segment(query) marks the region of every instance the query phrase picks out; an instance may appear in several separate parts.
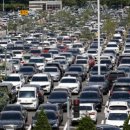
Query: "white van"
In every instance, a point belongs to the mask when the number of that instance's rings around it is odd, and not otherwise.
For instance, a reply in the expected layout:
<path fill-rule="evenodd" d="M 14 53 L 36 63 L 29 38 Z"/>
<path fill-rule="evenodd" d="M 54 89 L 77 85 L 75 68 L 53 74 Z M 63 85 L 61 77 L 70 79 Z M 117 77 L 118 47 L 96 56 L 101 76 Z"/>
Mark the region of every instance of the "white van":
<path fill-rule="evenodd" d="M 33 110 L 31 109 L 36 110 L 37 109 L 39 105 L 39 101 L 37 93 L 37 88 L 35 87 L 23 87 L 19 90 L 18 94 L 17 103 L 18 104 L 24 105 L 22 106 L 25 107 L 26 109 L 30 109 Z"/>

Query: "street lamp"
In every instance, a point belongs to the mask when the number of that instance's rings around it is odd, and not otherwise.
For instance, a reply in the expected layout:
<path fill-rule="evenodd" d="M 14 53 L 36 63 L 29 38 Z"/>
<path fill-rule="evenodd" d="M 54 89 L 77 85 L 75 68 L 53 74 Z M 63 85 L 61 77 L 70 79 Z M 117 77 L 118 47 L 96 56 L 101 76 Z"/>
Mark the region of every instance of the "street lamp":
<path fill-rule="evenodd" d="M 3 1 L 3 13 L 4 11 L 4 0 Z"/>
<path fill-rule="evenodd" d="M 98 74 L 99 76 L 101 72 L 100 69 L 100 48 L 101 50 L 100 45 L 100 0 L 97 0 L 97 4 L 98 12 Z"/>

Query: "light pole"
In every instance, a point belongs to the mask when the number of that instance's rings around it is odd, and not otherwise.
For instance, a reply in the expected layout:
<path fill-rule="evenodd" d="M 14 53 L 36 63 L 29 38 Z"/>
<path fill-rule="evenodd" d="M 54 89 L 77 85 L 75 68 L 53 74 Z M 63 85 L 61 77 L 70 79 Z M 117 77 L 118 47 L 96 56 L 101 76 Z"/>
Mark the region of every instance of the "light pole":
<path fill-rule="evenodd" d="M 101 72 L 100 71 L 100 48 L 101 50 L 100 45 L 100 0 L 97 0 L 97 4 L 98 12 L 98 74 L 99 76 Z"/>
<path fill-rule="evenodd" d="M 5 9 L 4 8 L 4 0 L 3 1 L 3 13 Z"/>
<path fill-rule="evenodd" d="M 68 96 L 67 101 L 67 118 L 68 118 L 67 122 L 68 126 L 67 124 L 67 130 L 70 130 L 70 98 Z"/>

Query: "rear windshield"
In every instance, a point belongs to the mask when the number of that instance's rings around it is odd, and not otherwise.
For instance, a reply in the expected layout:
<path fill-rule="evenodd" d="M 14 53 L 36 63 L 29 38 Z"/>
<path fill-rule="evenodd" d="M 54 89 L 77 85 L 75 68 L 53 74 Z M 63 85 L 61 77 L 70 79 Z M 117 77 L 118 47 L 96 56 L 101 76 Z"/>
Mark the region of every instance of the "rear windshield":
<path fill-rule="evenodd" d="M 130 86 L 114 86 L 113 90 L 116 91 L 130 91 Z"/>

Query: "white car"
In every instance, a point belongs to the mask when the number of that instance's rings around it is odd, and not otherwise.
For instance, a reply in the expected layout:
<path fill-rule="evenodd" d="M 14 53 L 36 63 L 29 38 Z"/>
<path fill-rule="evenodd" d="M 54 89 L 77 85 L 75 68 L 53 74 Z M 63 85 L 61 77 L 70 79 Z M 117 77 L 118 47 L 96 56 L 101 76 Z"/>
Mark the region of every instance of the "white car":
<path fill-rule="evenodd" d="M 46 62 L 44 57 L 37 56 L 39 57 L 31 57 L 29 61 L 31 63 L 36 63 L 37 66 L 40 71 L 43 70 Z"/>
<path fill-rule="evenodd" d="M 71 93 L 78 94 L 79 93 L 81 88 L 80 83 L 77 79 L 78 78 L 74 77 L 69 76 L 67 77 L 62 77 L 62 78 L 59 83 L 58 86 L 58 87 L 69 88 L 71 91 Z"/>
<path fill-rule="evenodd" d="M 36 110 L 38 108 L 39 104 L 39 100 L 37 96 L 37 88 L 35 87 L 23 87 L 19 90 L 17 100 L 17 104 L 21 104 L 24 108 L 28 109 L 32 109 Z"/>
<path fill-rule="evenodd" d="M 91 103 L 80 103 L 80 110 L 84 108 L 83 107 L 85 108 L 88 114 L 92 120 L 96 123 L 97 121 L 97 112 L 95 108 L 95 104 Z M 82 111 L 81 112 L 82 114 Z"/>
<path fill-rule="evenodd" d="M 21 50 L 14 50 L 13 52 L 14 56 L 21 58 L 23 55 L 23 51 Z"/>
<path fill-rule="evenodd" d="M 115 111 L 113 112 L 109 112 L 109 113 L 105 120 L 101 122 L 103 123 L 102 124 L 114 125 L 120 127 L 122 130 L 124 122 L 128 117 L 129 115 L 129 113 L 125 111 Z"/>
<path fill-rule="evenodd" d="M 130 109 L 127 102 L 125 101 L 112 101 L 108 102 L 107 100 L 104 111 L 105 115 L 105 117 L 107 117 L 109 113 L 110 112 L 121 111 L 130 112 Z"/>
<path fill-rule="evenodd" d="M 83 44 L 78 42 L 79 43 L 74 43 L 72 46 L 72 48 L 78 48 L 82 54 L 83 53 L 85 52 L 85 48 L 84 48 Z"/>
<path fill-rule="evenodd" d="M 45 93 L 50 93 L 53 87 L 53 81 L 50 75 L 51 74 L 45 73 L 36 73 L 38 74 L 34 74 L 32 78 L 33 79 L 31 79 L 29 84 L 36 85 L 40 85 L 43 89 Z"/>
<path fill-rule="evenodd" d="M 119 52 L 119 46 L 115 43 L 108 43 L 105 49 L 115 50 L 118 54 Z"/>
<path fill-rule="evenodd" d="M 12 83 L 15 88 L 16 92 L 17 91 L 25 84 L 25 80 L 23 74 L 19 73 L 15 74 L 17 73 L 12 73 L 14 74 L 10 74 L 1 82 L 4 83 Z"/>
<path fill-rule="evenodd" d="M 71 116 L 71 124 L 73 125 L 75 123 L 79 122 L 83 117 L 88 116 L 89 116 L 89 113 L 87 111 L 86 103 L 82 104 L 81 103 L 79 107 L 80 107 L 79 113 L 79 117 L 74 117 L 74 111 L 72 109 Z"/>

